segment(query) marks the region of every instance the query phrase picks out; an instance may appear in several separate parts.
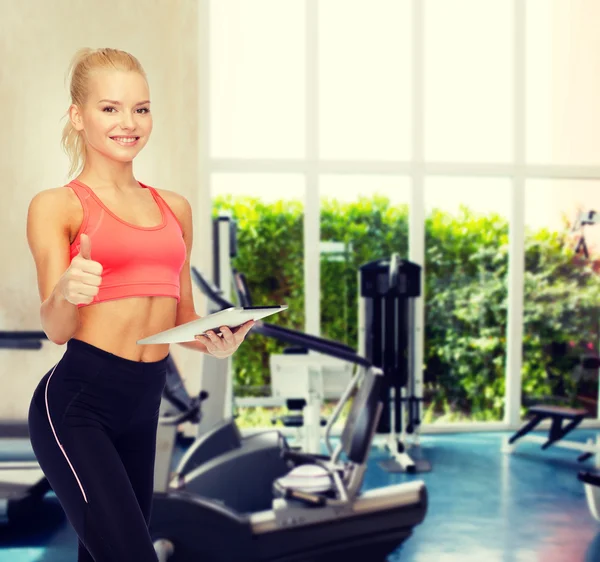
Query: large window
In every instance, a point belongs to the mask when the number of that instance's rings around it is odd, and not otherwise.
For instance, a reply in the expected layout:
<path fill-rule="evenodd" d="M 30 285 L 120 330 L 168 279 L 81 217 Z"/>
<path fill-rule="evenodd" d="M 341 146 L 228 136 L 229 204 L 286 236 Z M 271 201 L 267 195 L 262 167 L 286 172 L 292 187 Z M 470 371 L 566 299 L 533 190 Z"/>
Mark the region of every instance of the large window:
<path fill-rule="evenodd" d="M 426 228 L 425 327 L 425 422 L 501 421 L 504 414 L 505 377 L 506 360 L 508 231 L 510 180 L 502 178 L 434 177 L 427 179 L 425 186 L 427 219 Z"/>
<path fill-rule="evenodd" d="M 597 32 L 600 4 L 595 0 L 426 0 L 286 0 L 213 0 L 208 4 L 209 70 L 205 87 L 206 163 L 217 205 L 235 209 L 242 241 L 263 244 L 244 262 L 252 287 L 266 299 L 287 299 L 294 309 L 286 319 L 294 326 L 356 345 L 357 268 L 367 260 L 388 257 L 393 251 L 424 266 L 424 296 L 417 309 L 417 353 L 425 374 L 425 422 L 439 425 L 463 421 L 518 425 L 526 404 L 548 398 L 582 404 L 581 387 L 553 385 L 557 372 L 546 347 L 571 333 L 563 329 L 567 313 L 586 315 L 583 345 L 593 344 L 595 325 L 590 303 L 595 277 L 569 251 L 566 227 L 556 220 L 556 196 L 571 206 L 584 186 L 600 189 L 600 75 L 600 36 Z M 577 284 L 579 296 L 565 295 L 559 305 L 551 302 L 552 286 L 542 282 L 557 275 L 562 285 Z M 267 360 L 255 356 L 263 371 L 250 377 L 237 372 L 237 387 L 268 385 Z M 590 227 L 585 239 L 593 246 L 595 232 Z"/>
<path fill-rule="evenodd" d="M 535 403 L 552 404 L 586 409 L 592 417 L 598 417 L 598 367 L 591 358 L 597 355 L 600 335 L 600 278 L 597 265 L 600 254 L 598 243 L 600 226 L 582 224 L 581 218 L 587 216 L 590 210 L 600 208 L 600 181 L 572 180 L 532 180 L 526 184 L 526 249 L 524 330 L 523 347 L 523 405 L 527 406 Z"/>

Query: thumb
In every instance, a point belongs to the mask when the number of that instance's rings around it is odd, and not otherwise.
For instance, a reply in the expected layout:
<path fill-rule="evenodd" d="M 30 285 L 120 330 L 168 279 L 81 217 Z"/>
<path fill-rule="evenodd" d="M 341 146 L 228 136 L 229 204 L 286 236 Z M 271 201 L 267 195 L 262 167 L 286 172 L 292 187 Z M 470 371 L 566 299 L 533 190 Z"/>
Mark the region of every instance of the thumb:
<path fill-rule="evenodd" d="M 86 234 L 82 234 L 80 238 L 80 250 L 79 255 L 85 259 L 91 260 L 91 242 L 89 238 Z"/>

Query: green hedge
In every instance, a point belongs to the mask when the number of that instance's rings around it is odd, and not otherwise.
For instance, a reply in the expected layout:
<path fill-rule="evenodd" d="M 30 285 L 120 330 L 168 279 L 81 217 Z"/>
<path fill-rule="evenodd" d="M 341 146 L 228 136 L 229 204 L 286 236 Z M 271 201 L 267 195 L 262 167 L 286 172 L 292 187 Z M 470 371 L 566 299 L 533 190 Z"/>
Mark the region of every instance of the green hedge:
<path fill-rule="evenodd" d="M 426 422 L 443 418 L 489 420 L 502 419 L 505 384 L 508 262 L 508 223 L 499 215 L 477 215 L 464 208 L 455 216 L 435 209 L 426 219 L 425 338 Z M 543 229 L 527 233 L 523 349 L 523 403 L 556 396 L 572 404 L 583 383 L 573 376 L 574 360 L 580 343 L 597 341 L 596 307 L 600 300 L 600 282 L 591 269 L 575 258 L 566 227 L 563 233 Z M 321 262 L 321 327 L 323 336 L 357 346 L 357 271 L 361 264 L 398 252 L 403 258 L 408 256 L 408 209 L 406 205 L 394 206 L 385 198 L 377 196 L 350 203 L 323 200 L 321 212 L 321 239 L 347 243 L 349 249 L 345 260 Z M 278 302 L 289 304 L 289 311 L 273 318 L 276 323 L 299 329 L 304 328 L 303 219 L 301 202 L 262 203 L 259 199 L 222 197 L 216 200 L 213 212 L 229 211 L 238 222 L 238 253 L 233 265 L 246 274 L 255 304 Z M 236 394 L 269 394 L 269 354 L 280 352 L 283 345 L 253 333 L 234 357 Z"/>

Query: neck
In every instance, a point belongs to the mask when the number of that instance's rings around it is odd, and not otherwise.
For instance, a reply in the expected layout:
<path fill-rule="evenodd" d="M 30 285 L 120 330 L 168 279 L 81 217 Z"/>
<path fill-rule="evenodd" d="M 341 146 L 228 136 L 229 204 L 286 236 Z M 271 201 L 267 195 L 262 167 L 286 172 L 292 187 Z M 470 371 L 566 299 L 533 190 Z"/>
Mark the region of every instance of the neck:
<path fill-rule="evenodd" d="M 102 156 L 100 158 L 92 156 L 88 152 L 88 157 L 82 170 L 77 179 L 87 185 L 106 188 L 112 188 L 123 191 L 135 187 L 140 187 L 133 173 L 133 162 L 117 162 Z"/>

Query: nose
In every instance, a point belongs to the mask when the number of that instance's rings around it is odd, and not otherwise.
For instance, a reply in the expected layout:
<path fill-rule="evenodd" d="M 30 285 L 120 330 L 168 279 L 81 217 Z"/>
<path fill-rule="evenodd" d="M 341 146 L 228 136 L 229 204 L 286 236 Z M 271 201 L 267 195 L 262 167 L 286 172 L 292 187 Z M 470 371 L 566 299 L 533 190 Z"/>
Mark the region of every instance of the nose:
<path fill-rule="evenodd" d="M 134 117 L 131 113 L 127 111 L 124 111 L 120 114 L 122 115 L 121 122 L 121 128 L 126 130 L 130 130 L 135 129 L 136 124 L 135 121 Z"/>

